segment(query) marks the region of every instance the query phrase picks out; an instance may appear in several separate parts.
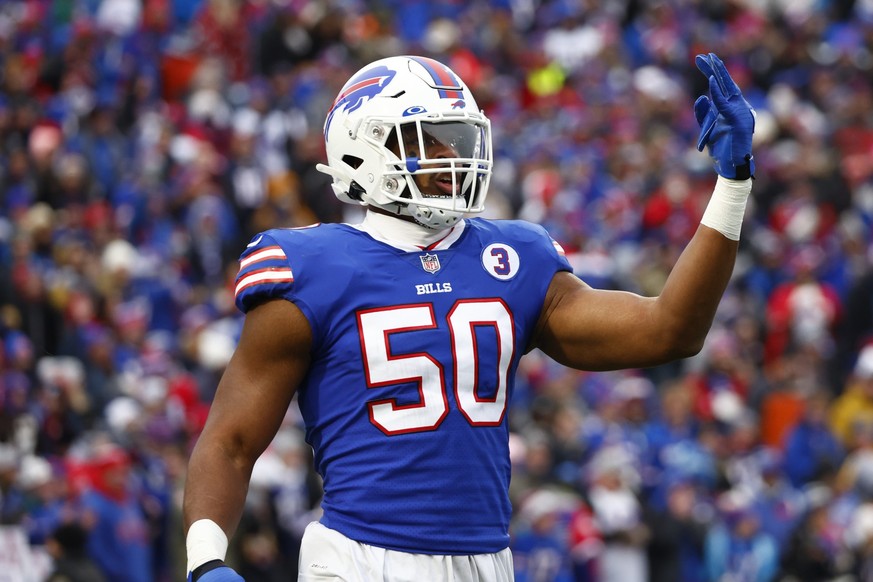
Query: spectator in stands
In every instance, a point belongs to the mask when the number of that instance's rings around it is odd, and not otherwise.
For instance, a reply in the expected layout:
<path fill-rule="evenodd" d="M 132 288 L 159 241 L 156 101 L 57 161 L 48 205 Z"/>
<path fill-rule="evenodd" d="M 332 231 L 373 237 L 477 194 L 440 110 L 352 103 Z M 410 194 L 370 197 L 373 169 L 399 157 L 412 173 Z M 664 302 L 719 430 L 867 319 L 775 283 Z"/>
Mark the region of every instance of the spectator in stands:
<path fill-rule="evenodd" d="M 543 488 L 533 492 L 525 498 L 521 506 L 521 516 L 516 530 L 512 535 L 511 545 L 513 552 L 515 578 L 517 582 L 533 582 L 539 580 L 548 580 L 556 582 L 569 582 L 573 580 L 569 555 L 568 540 L 563 534 L 567 518 L 578 503 L 576 496 L 555 489 Z"/>
<path fill-rule="evenodd" d="M 605 582 L 644 582 L 648 576 L 648 566 L 646 548 L 653 534 L 644 520 L 643 509 L 636 492 L 639 486 L 639 475 L 634 467 L 632 455 L 619 446 L 610 446 L 601 449 L 589 464 L 590 484 L 587 497 L 590 501 L 595 521 L 603 539 L 604 547 L 598 559 L 597 567 L 599 579 Z"/>
<path fill-rule="evenodd" d="M 826 482 L 830 480 L 841 463 L 845 453 L 843 446 L 837 439 L 827 422 L 828 409 L 831 401 L 831 395 L 824 390 L 817 390 L 804 399 L 803 415 L 800 421 L 787 432 L 784 447 L 785 468 L 787 475 L 795 487 L 801 487 L 809 483 L 820 481 Z"/>
<path fill-rule="evenodd" d="M 702 158 L 683 149 L 698 128 L 681 95 L 704 91 L 692 62 L 693 46 L 706 45 L 725 57 L 757 111 L 758 173 L 736 276 L 717 318 L 712 352 L 674 366 L 639 372 L 653 382 L 651 399 L 661 401 L 640 431 L 608 373 L 551 381 L 560 371 L 533 370 L 516 388 L 511 430 L 528 440 L 527 463 L 513 463 L 513 501 L 546 484 L 569 483 L 589 470 L 602 442 L 633 443 L 641 466 L 640 508 L 667 512 L 672 475 L 693 480 L 701 500 L 724 485 L 720 470 L 748 457 L 729 440 L 751 434 L 751 445 L 785 446 L 784 468 L 794 488 L 805 490 L 815 481 L 833 482 L 834 492 L 792 529 L 795 564 L 785 572 L 838 573 L 847 548 L 842 535 L 864 500 L 855 485 L 873 441 L 873 348 L 863 347 L 873 336 L 872 102 L 868 68 L 873 13 L 868 2 L 827 3 L 827 10 L 812 10 L 809 3 L 769 3 L 766 12 L 753 2 L 693 3 L 680 11 L 670 3 L 476 2 L 414 2 L 174 0 L 56 2 L 5 0 L 0 3 L 0 512 L 4 525 L 45 524 L 24 468 L 35 453 L 59 472 L 106 421 L 121 396 L 135 400 L 144 422 L 118 431 L 136 461 L 164 449 L 184 457 L 200 430 L 237 316 L 227 298 L 240 244 L 225 239 L 268 229 L 347 219 L 314 162 L 321 161 L 321 123 L 339 87 L 356 67 L 381 55 L 419 53 L 444 59 L 470 83 L 498 132 L 491 211 L 511 219 L 520 214 L 549 223 L 579 275 L 594 286 L 657 292 L 710 186 Z M 82 361 L 84 388 L 44 381 L 39 362 L 61 357 Z M 773 393 L 797 395 L 808 387 L 831 392 L 804 398 L 802 416 L 772 416 Z M 138 400 L 157 377 L 167 383 L 165 406 Z M 270 509 L 293 513 L 295 494 L 287 491 L 266 501 Z M 65 507 L 80 503 L 79 478 L 71 472 Z M 161 330 L 177 341 L 156 351 L 153 333 Z M 600 532 L 582 527 L 585 548 L 597 547 Z M 749 462 L 746 477 L 761 484 L 763 467 Z M 662 553 L 649 553 L 653 571 Z M 767 320 L 764 330 L 746 325 Z"/>
<path fill-rule="evenodd" d="M 873 346 L 867 346 L 860 352 L 852 374 L 844 391 L 832 404 L 830 414 L 830 423 L 834 433 L 845 447 L 851 450 L 857 447 L 859 443 L 853 434 L 858 430 L 862 430 L 862 425 L 870 425 L 873 421 Z"/>
<path fill-rule="evenodd" d="M 88 538 L 88 552 L 105 576 L 108 582 L 152 582 L 153 578 L 151 555 L 151 532 L 131 481 L 130 465 L 131 461 L 127 453 L 115 444 L 100 442 L 90 466 L 91 486 L 82 496 L 82 507 L 91 526 Z"/>
<path fill-rule="evenodd" d="M 824 485 L 810 494 L 810 506 L 803 519 L 793 531 L 786 550 L 783 554 L 781 572 L 785 578 L 800 580 L 835 580 L 842 576 L 851 576 L 854 561 L 851 550 L 846 547 L 841 538 L 841 531 L 831 519 L 829 513 L 829 504 L 832 494 Z"/>
<path fill-rule="evenodd" d="M 705 578 L 703 551 L 709 525 L 707 508 L 700 496 L 695 481 L 681 475 L 673 478 L 667 477 L 665 506 L 661 509 L 652 508 L 647 512 L 646 519 L 649 528 L 653 533 L 648 545 L 649 582 L 691 582 Z"/>
<path fill-rule="evenodd" d="M 727 580 L 736 579 L 754 582 L 767 582 L 773 580 L 778 572 L 779 564 L 779 556 L 776 542 L 767 534 L 761 531 L 761 519 L 755 512 L 746 493 L 732 491 L 725 494 L 720 501 L 722 520 L 708 531 L 705 548 L 707 580 Z"/>
<path fill-rule="evenodd" d="M 48 539 L 46 546 L 49 554 L 53 560 L 53 566 L 51 572 L 45 582 L 104 582 L 108 580 L 87 553 L 88 530 L 78 522 L 62 523 L 54 530 Z"/>

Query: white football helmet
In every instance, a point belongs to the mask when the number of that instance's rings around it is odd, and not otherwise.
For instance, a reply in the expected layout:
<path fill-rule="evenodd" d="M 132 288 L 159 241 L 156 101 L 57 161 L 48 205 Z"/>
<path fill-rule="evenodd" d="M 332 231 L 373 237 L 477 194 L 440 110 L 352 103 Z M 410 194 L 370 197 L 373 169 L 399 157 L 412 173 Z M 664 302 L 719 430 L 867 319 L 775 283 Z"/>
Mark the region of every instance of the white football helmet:
<path fill-rule="evenodd" d="M 332 188 L 339 199 L 348 203 L 377 206 L 394 214 L 409 216 L 422 225 L 436 229 L 452 226 L 465 214 L 483 211 L 492 168 L 490 121 L 479 109 L 468 87 L 451 69 L 436 60 L 415 56 L 399 56 L 375 61 L 354 74 L 342 89 L 328 113 L 324 127 L 328 165 L 318 164 L 317 169 L 333 177 Z"/>

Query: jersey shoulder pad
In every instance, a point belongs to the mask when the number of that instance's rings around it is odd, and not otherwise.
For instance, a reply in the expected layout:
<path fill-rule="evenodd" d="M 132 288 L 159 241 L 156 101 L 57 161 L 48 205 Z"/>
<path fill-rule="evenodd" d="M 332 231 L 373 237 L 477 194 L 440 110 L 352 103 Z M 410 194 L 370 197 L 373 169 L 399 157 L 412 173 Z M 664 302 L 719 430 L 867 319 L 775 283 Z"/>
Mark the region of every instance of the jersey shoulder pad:
<path fill-rule="evenodd" d="M 547 235 L 545 229 L 541 226 L 537 224 L 522 220 L 508 219 L 475 219 L 467 219 L 469 223 L 479 230 L 504 237 L 522 241 L 532 241 L 540 239 Z"/>
<path fill-rule="evenodd" d="M 522 220 L 496 220 L 474 219 L 470 221 L 478 228 L 500 238 L 504 238 L 504 242 L 510 243 L 514 242 L 523 243 L 526 248 L 544 250 L 548 255 L 557 257 L 562 266 L 566 263 L 565 269 L 570 271 L 565 251 L 561 245 L 551 237 L 547 230 L 541 225 Z"/>

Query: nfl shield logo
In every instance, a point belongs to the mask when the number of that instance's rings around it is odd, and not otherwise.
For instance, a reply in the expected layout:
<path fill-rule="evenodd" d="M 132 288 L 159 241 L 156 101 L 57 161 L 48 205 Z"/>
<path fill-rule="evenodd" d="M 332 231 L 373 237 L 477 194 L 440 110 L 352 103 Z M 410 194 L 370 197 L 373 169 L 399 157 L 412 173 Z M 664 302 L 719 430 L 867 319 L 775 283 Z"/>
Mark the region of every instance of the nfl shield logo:
<path fill-rule="evenodd" d="M 429 273 L 434 273 L 441 269 L 440 264 L 438 255 L 428 253 L 420 256 L 421 263 L 424 270 Z"/>

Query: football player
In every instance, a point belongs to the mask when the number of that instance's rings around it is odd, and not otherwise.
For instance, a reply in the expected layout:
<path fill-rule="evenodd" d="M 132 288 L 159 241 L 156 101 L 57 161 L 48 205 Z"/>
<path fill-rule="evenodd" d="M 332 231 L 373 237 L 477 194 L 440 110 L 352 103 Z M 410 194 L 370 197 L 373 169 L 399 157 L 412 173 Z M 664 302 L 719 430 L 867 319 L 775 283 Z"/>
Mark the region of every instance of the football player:
<path fill-rule="evenodd" d="M 205 582 L 226 582 L 242 580 L 224 561 L 228 540 L 239 522 L 253 465 L 276 433 L 295 394 L 324 487 L 323 516 L 306 528 L 300 552 L 299 580 L 480 580 L 508 582 L 514 578 L 509 545 L 510 504 L 507 411 L 520 358 L 535 347 L 566 366 L 587 370 L 649 367 L 699 352 L 733 268 L 745 205 L 751 189 L 754 112 L 716 55 L 698 55 L 697 66 L 709 80 L 709 93 L 693 105 L 700 128 L 698 149 L 708 148 L 719 177 L 699 227 L 657 297 L 594 289 L 574 276 L 561 248 L 540 226 L 516 220 L 491 221 L 473 216 L 483 210 L 492 169 L 491 127 L 467 86 L 449 67 L 429 58 L 405 56 L 382 59 L 361 69 L 344 85 L 323 125 L 328 164 L 317 166 L 333 178 L 332 189 L 341 201 L 367 207 L 362 224 L 323 224 L 297 229 L 275 229 L 258 234 L 241 254 L 235 302 L 246 315 L 239 344 L 221 380 L 207 422 L 190 458 L 184 502 L 190 580 Z"/>

